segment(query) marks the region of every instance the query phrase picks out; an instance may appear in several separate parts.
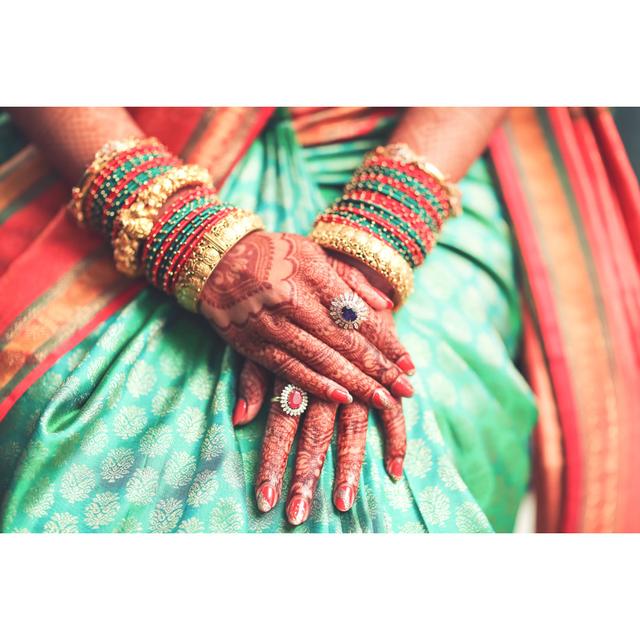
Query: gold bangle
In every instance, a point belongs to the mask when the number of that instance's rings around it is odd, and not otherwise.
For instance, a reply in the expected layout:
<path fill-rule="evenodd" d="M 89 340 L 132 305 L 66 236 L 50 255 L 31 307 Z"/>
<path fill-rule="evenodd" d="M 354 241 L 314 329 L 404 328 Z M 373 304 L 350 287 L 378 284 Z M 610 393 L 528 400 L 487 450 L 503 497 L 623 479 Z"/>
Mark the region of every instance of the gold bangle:
<path fill-rule="evenodd" d="M 457 185 L 441 172 L 438 168 L 423 157 L 418 155 L 406 143 L 392 143 L 392 144 L 377 147 L 373 153 L 385 156 L 404 164 L 413 165 L 431 176 L 440 183 L 447 193 L 447 198 L 450 205 L 451 215 L 458 216 L 462 211 L 462 207 L 461 192 Z"/>
<path fill-rule="evenodd" d="M 120 211 L 114 221 L 113 247 L 115 265 L 118 271 L 132 277 L 141 275 L 140 250 L 150 233 L 161 207 L 176 193 L 186 187 L 204 185 L 213 189 L 211 176 L 207 170 L 196 165 L 185 165 L 172 168 L 163 175 L 155 179 L 139 193 L 131 206 Z"/>
<path fill-rule="evenodd" d="M 104 167 L 108 163 L 118 155 L 135 147 L 141 145 L 153 145 L 164 149 L 165 148 L 155 137 L 145 138 L 130 137 L 122 140 L 116 140 L 105 143 L 96 153 L 91 163 L 85 171 L 78 186 L 72 188 L 72 196 L 67 208 L 69 212 L 79 224 L 84 225 L 85 222 L 83 210 L 83 203 L 89 189 L 98 175 Z"/>
<path fill-rule="evenodd" d="M 410 264 L 394 249 L 374 236 L 362 230 L 339 223 L 325 222 L 317 222 L 310 236 L 313 240 L 325 248 L 339 252 L 355 258 L 374 270 L 389 282 L 394 289 L 397 307 L 401 306 L 413 290 L 413 274 Z"/>
<path fill-rule="evenodd" d="M 238 209 L 231 212 L 211 230 L 207 231 L 199 241 L 191 256 L 177 278 L 175 290 L 176 299 L 184 307 L 193 312 L 197 311 L 200 296 L 207 281 L 223 257 L 234 245 L 251 232 L 265 228 L 263 222 L 256 214 Z"/>

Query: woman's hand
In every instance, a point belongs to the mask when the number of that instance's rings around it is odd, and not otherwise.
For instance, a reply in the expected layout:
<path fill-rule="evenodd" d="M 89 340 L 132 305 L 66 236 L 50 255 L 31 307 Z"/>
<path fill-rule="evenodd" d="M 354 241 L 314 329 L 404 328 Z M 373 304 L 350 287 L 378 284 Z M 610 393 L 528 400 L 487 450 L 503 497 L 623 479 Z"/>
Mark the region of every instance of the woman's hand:
<path fill-rule="evenodd" d="M 337 413 L 338 421 L 337 448 L 337 465 L 334 482 L 333 501 L 337 509 L 344 512 L 351 508 L 357 494 L 362 464 L 364 459 L 369 408 L 360 401 L 341 407 L 334 403 L 312 398 L 306 411 L 301 417 L 286 415 L 277 401 L 271 404 L 264 436 L 260 464 L 255 481 L 255 494 L 259 511 L 269 512 L 281 497 L 283 478 L 294 437 L 302 421 L 293 477 L 288 493 L 286 512 L 288 521 L 295 526 L 307 521 L 315 491 L 333 433 Z M 380 411 L 382 425 L 385 435 L 385 468 L 394 481 L 401 477 L 406 448 L 406 429 L 400 401 L 394 399 L 390 406 Z M 237 427 L 253 419 L 265 399 L 267 374 L 254 364 L 247 361 L 241 375 L 238 393 L 251 398 L 251 411 L 235 417 L 234 423 Z M 277 379 L 273 388 L 274 395 L 281 394 L 286 382 Z"/>
<path fill-rule="evenodd" d="M 387 386 L 396 397 L 412 395 L 413 389 L 401 367 L 406 361 L 406 351 L 375 310 L 389 309 L 392 302 L 374 288 L 357 268 L 345 264 L 338 275 L 321 247 L 301 236 L 284 233 L 254 232 L 236 244 L 223 258 L 205 285 L 201 298 L 200 310 L 225 340 L 243 355 L 328 403 L 350 403 L 354 398 L 380 409 L 395 406 Z M 333 299 L 342 294 L 351 292 L 354 288 L 371 308 L 359 331 L 339 328 L 331 319 L 328 310 Z"/>
<path fill-rule="evenodd" d="M 260 464 L 255 483 L 257 505 L 262 512 L 269 512 L 281 497 L 283 476 L 294 437 L 302 421 L 294 473 L 287 500 L 287 518 L 292 525 L 299 525 L 308 518 L 315 490 L 333 433 L 336 414 L 338 419 L 337 450 L 337 465 L 334 482 L 333 501 L 337 509 L 344 512 L 350 509 L 356 497 L 365 450 L 369 408 L 359 400 L 340 408 L 336 404 L 312 398 L 306 411 L 301 418 L 284 414 L 278 402 L 271 403 L 263 444 Z M 248 423 L 256 416 L 265 399 L 268 387 L 268 374 L 260 367 L 246 360 L 240 375 L 238 387 L 238 398 L 233 417 L 234 427 Z M 393 400 L 390 406 L 380 411 L 381 421 L 385 436 L 385 469 L 394 480 L 401 477 L 406 448 L 406 429 L 400 401 Z M 280 395 L 286 383 L 277 378 L 274 388 L 274 395 Z M 393 334 L 393 321 L 390 313 L 386 313 L 384 321 Z"/>

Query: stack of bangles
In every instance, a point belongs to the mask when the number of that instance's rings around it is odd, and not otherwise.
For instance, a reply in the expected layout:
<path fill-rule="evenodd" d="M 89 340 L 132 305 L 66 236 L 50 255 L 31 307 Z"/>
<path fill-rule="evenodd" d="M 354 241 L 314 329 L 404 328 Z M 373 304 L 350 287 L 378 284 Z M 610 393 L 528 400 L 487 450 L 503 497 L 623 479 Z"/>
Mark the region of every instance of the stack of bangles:
<path fill-rule="evenodd" d="M 199 297 L 207 280 L 225 253 L 250 232 L 264 228 L 261 220 L 254 214 L 220 202 L 207 171 L 195 165 L 185 165 L 154 138 L 140 139 L 132 138 L 108 143 L 101 148 L 85 172 L 79 186 L 73 189 L 69 211 L 78 222 L 100 232 L 112 244 L 116 269 L 129 276 L 146 275 L 150 282 L 163 291 L 176 297 L 182 306 L 196 312 Z"/>
<path fill-rule="evenodd" d="M 449 182 L 438 169 L 413 153 L 406 144 L 392 144 L 385 147 L 379 147 L 369 154 L 346 187 L 341 198 L 317 218 L 311 237 L 324 248 L 345 254 L 362 262 L 382 276 L 394 289 L 397 307 L 404 302 L 413 289 L 413 269 L 422 264 L 435 244 L 446 219 L 461 212 L 460 195 L 457 187 Z"/>
<path fill-rule="evenodd" d="M 132 139 L 108 143 L 99 151 L 85 172 L 79 186 L 73 189 L 68 209 L 78 222 L 103 234 L 112 244 L 116 269 L 129 276 L 145 275 L 154 286 L 175 297 L 188 310 L 197 311 L 199 298 L 207 280 L 226 252 L 249 233 L 264 228 L 258 215 L 219 201 L 207 171 L 195 165 L 186 165 L 154 138 Z M 435 244 L 445 219 L 460 212 L 459 192 L 436 168 L 414 154 L 406 145 L 394 144 L 378 148 L 367 156 L 336 203 L 317 217 L 311 238 L 325 248 L 358 259 L 386 279 L 394 289 L 398 307 L 404 302 L 414 287 L 412 269 L 422 264 Z"/>

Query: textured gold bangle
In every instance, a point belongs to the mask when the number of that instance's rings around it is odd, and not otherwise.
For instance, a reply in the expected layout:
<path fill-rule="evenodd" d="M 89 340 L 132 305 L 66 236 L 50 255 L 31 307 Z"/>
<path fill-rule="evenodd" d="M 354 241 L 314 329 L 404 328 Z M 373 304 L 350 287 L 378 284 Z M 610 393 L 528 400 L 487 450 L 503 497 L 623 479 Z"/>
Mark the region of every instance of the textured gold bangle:
<path fill-rule="evenodd" d="M 205 233 L 177 278 L 175 290 L 176 298 L 181 305 L 192 312 L 197 312 L 199 299 L 206 282 L 213 272 L 226 252 L 249 233 L 264 228 L 263 222 L 256 214 L 239 209 L 231 212 L 212 229 Z"/>
<path fill-rule="evenodd" d="M 392 144 L 377 147 L 373 153 L 385 156 L 402 163 L 415 166 L 424 172 L 432 176 L 446 191 L 451 210 L 451 215 L 458 216 L 462 211 L 462 207 L 461 192 L 457 185 L 441 172 L 436 166 L 429 162 L 424 157 L 417 155 L 406 143 L 392 143 Z"/>
<path fill-rule="evenodd" d="M 140 250 L 150 233 L 156 218 L 162 206 L 176 193 L 186 187 L 203 185 L 213 188 L 210 174 L 207 170 L 196 165 L 186 165 L 173 168 L 163 175 L 155 179 L 147 186 L 139 192 L 133 204 L 129 207 L 120 211 L 114 223 L 113 247 L 115 264 L 118 271 L 129 276 L 137 276 L 142 274 L 142 266 L 140 262 Z"/>
<path fill-rule="evenodd" d="M 344 224 L 320 221 L 316 223 L 310 237 L 321 246 L 355 258 L 374 270 L 389 282 L 395 293 L 397 306 L 402 305 L 413 289 L 413 273 L 410 265 L 400 254 L 387 244 L 374 236 L 362 230 Z"/>
<path fill-rule="evenodd" d="M 79 224 L 84 225 L 83 202 L 93 182 L 105 165 L 118 155 L 139 145 L 155 145 L 162 147 L 161 143 L 155 138 L 142 138 L 133 137 L 120 140 L 110 141 L 104 144 L 96 153 L 91 163 L 86 169 L 78 186 L 72 188 L 72 196 L 67 208 L 69 212 L 76 220 Z"/>

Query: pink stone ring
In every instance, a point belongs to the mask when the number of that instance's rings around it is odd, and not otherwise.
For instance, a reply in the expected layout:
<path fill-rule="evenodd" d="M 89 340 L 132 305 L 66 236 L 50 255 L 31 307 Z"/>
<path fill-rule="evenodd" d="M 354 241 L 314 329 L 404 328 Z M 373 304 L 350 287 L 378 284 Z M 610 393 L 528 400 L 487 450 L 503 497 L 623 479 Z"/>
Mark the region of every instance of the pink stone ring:
<path fill-rule="evenodd" d="M 300 388 L 292 384 L 288 384 L 283 389 L 281 394 L 272 398 L 271 402 L 279 402 L 282 410 L 287 415 L 296 417 L 302 415 L 308 406 L 308 394 Z"/>

